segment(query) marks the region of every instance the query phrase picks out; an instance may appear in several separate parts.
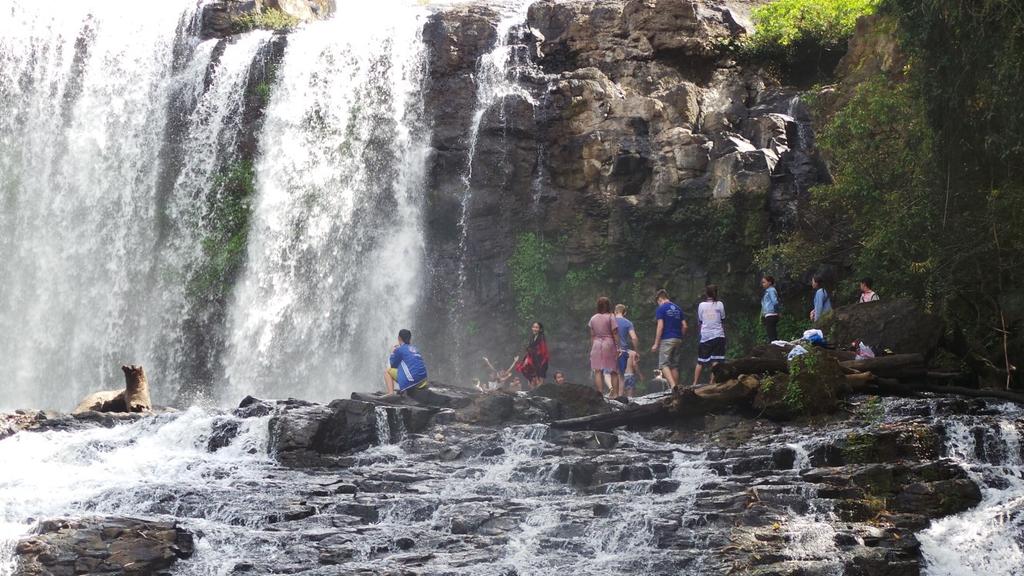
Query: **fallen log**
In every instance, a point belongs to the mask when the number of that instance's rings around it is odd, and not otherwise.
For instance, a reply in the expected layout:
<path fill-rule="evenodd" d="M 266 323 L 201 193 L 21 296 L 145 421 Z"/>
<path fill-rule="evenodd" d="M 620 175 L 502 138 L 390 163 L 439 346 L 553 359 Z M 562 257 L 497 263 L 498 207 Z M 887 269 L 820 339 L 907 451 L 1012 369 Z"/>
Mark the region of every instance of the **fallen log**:
<path fill-rule="evenodd" d="M 924 357 L 920 354 L 897 354 L 872 358 L 839 362 L 843 368 L 856 370 L 860 372 L 870 372 L 878 377 L 889 378 L 909 379 L 924 378 L 927 374 L 927 369 Z"/>
<path fill-rule="evenodd" d="M 741 406 L 748 406 L 758 391 L 759 381 L 753 377 L 746 377 L 697 388 L 689 387 L 677 389 L 670 395 L 649 404 L 641 405 L 632 405 L 626 409 L 604 414 L 598 414 L 556 421 L 549 424 L 553 428 L 567 430 L 593 430 L 606 431 L 622 426 L 648 426 L 672 420 L 703 416 L 714 411 Z"/>
<path fill-rule="evenodd" d="M 607 431 L 618 427 L 637 424 L 650 425 L 661 423 L 673 417 L 671 409 L 671 402 L 667 398 L 657 402 L 633 407 L 605 414 L 598 414 L 556 421 L 550 424 L 551 428 L 566 430 L 586 430 Z"/>
<path fill-rule="evenodd" d="M 566 430 L 588 430 L 607 431 L 623 426 L 652 426 L 668 422 L 702 417 L 707 414 L 731 408 L 757 410 L 763 395 L 769 388 L 760 389 L 767 384 L 750 375 L 741 378 L 703 387 L 678 389 L 670 395 L 646 405 L 633 405 L 625 410 L 555 421 L 550 424 L 551 428 Z M 922 381 L 904 382 L 894 378 L 882 377 L 870 372 L 859 372 L 839 377 L 838 381 L 829 380 L 820 384 L 833 387 L 835 397 L 861 393 L 889 396 L 915 396 L 924 392 L 942 395 L 998 399 L 1024 405 L 1024 394 L 997 389 L 978 389 L 928 384 Z M 779 380 L 784 380 L 786 376 L 778 376 L 773 393 L 779 394 Z"/>

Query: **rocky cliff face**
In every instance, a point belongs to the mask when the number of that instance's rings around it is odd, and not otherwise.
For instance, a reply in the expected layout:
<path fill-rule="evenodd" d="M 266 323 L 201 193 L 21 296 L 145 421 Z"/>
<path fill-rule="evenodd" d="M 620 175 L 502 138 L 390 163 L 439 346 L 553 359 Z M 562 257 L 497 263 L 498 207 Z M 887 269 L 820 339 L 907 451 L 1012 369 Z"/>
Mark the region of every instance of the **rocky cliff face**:
<path fill-rule="evenodd" d="M 744 34 L 745 4 L 710 1 L 648 0 L 540 1 L 530 5 L 523 24 L 510 27 L 507 38 L 497 37 L 499 17 L 487 6 L 461 7 L 436 13 L 425 28 L 431 67 L 426 99 L 434 130 L 427 238 L 434 268 L 427 325 L 445 325 L 448 331 L 431 334 L 433 342 L 451 342 L 468 374 L 481 354 L 512 353 L 532 319 L 546 322 L 557 368 L 585 371 L 586 323 L 598 294 L 631 305 L 646 343 L 653 337 L 651 296 L 658 287 L 667 287 L 684 308 L 692 311 L 706 282 L 718 283 L 731 312 L 756 309 L 759 271 L 751 262 L 752 251 L 771 242 L 796 216 L 798 200 L 808 187 L 825 177 L 814 152 L 809 115 L 797 94 L 732 61 L 723 46 Z M 501 42 L 508 42 L 506 77 L 522 90 L 480 105 L 480 59 Z M 467 339 L 455 338 L 460 329 L 471 333 Z"/>

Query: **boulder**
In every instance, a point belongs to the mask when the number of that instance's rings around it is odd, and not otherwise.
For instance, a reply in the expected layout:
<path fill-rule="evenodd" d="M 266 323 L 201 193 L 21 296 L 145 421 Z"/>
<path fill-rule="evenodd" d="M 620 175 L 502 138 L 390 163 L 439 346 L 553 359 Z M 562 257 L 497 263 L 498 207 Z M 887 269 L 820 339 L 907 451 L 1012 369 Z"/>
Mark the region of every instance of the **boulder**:
<path fill-rule="evenodd" d="M 165 574 L 178 560 L 191 557 L 194 547 L 192 534 L 175 523 L 118 517 L 65 520 L 59 519 L 40 522 L 33 535 L 21 540 L 15 548 L 16 561 L 15 576 L 67 576 L 80 574 L 129 575 L 143 576 Z"/>
<path fill-rule="evenodd" d="M 467 423 L 493 426 L 501 424 L 511 419 L 514 413 L 514 403 L 513 394 L 498 392 L 496 393 L 484 394 L 474 397 L 469 405 L 456 410 L 456 420 Z"/>
<path fill-rule="evenodd" d="M 530 392 L 530 396 L 550 398 L 558 403 L 557 419 L 567 419 L 611 412 L 611 408 L 605 400 L 602 394 L 592 387 L 569 383 L 560 385 L 552 383 L 546 383 Z"/>
<path fill-rule="evenodd" d="M 344 399 L 334 401 L 326 406 L 316 404 L 287 407 L 271 419 L 269 425 L 271 450 L 283 465 L 297 467 L 328 465 L 332 463 L 331 456 L 337 456 L 364 449 L 377 443 L 377 413 L 372 403 Z"/>
<path fill-rule="evenodd" d="M 780 157 L 770 149 L 737 149 L 736 151 L 715 160 L 711 167 L 712 176 L 713 196 L 717 199 L 728 198 L 738 194 L 747 195 L 763 195 L 767 197 L 772 185 L 772 174 Z"/>
<path fill-rule="evenodd" d="M 831 343 L 846 344 L 858 339 L 877 350 L 890 349 L 896 353 L 904 354 L 919 353 L 927 359 L 934 355 L 943 336 L 944 326 L 940 318 L 921 309 L 919 305 L 909 300 L 897 299 L 850 305 L 834 309 L 831 315 L 826 315 L 822 323 L 822 328 Z"/>

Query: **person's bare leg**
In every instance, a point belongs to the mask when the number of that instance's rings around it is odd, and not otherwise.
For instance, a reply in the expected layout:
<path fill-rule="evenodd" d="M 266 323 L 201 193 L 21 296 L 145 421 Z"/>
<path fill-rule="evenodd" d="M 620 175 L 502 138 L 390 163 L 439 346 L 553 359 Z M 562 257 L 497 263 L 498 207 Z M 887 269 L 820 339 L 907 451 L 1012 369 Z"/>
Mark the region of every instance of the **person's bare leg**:
<path fill-rule="evenodd" d="M 602 370 L 594 370 L 593 372 L 594 384 L 596 389 L 600 394 L 604 395 L 604 378 Z"/>
<path fill-rule="evenodd" d="M 610 374 L 611 386 L 611 393 L 612 397 L 617 398 L 622 395 L 622 391 L 621 380 L 618 372 L 613 372 Z"/>
<path fill-rule="evenodd" d="M 711 374 L 709 382 L 709 384 L 714 384 L 715 382 L 714 369 L 718 364 L 718 362 L 716 362 L 711 364 L 711 369 L 710 367 Z"/>
<path fill-rule="evenodd" d="M 702 365 L 698 362 L 695 367 L 694 371 L 694 375 L 693 386 L 696 387 L 699 383 L 700 377 L 702 370 Z"/>
<path fill-rule="evenodd" d="M 389 371 L 385 371 L 385 383 L 388 395 L 393 395 L 395 388 L 395 383 Z"/>
<path fill-rule="evenodd" d="M 677 379 L 676 369 L 665 366 L 662 369 L 663 376 L 669 384 L 669 390 L 676 389 Z"/>

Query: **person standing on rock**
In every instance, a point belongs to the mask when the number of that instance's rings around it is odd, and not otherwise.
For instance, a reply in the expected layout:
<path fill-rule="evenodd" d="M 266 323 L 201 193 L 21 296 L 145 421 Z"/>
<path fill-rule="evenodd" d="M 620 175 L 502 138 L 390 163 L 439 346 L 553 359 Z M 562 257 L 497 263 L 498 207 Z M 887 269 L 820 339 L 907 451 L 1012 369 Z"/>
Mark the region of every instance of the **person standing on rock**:
<path fill-rule="evenodd" d="M 825 314 L 831 311 L 832 307 L 828 292 L 824 287 L 823 278 L 819 275 L 812 276 L 812 288 L 815 289 L 814 306 L 810 313 L 810 320 L 815 323 L 819 322 Z"/>
<path fill-rule="evenodd" d="M 761 284 L 764 291 L 761 303 L 761 311 L 762 321 L 766 331 L 768 343 L 778 340 L 778 327 L 780 311 L 780 305 L 778 293 L 775 287 L 775 278 L 769 275 L 765 275 L 761 280 Z"/>
<path fill-rule="evenodd" d="M 539 322 L 534 322 L 531 326 L 532 335 L 525 351 L 524 360 L 515 367 L 527 380 L 531 390 L 543 384 L 545 379 L 549 363 L 549 354 L 543 325 Z"/>
<path fill-rule="evenodd" d="M 705 289 L 705 300 L 698 305 L 697 314 L 697 319 L 700 329 L 700 342 L 698 348 L 698 357 L 694 372 L 693 386 L 698 386 L 703 366 L 710 365 L 711 369 L 720 362 L 725 360 L 726 340 L 724 326 L 725 313 L 724 304 L 718 300 L 718 286 L 709 284 Z M 709 383 L 714 384 L 713 371 Z"/>
<path fill-rule="evenodd" d="M 589 327 L 591 342 L 590 362 L 595 388 L 604 395 L 604 374 L 606 370 L 610 375 L 612 395 L 621 392 L 618 368 L 618 356 L 617 352 L 619 337 L 617 324 L 611 310 L 611 300 L 603 296 L 597 299 L 596 312 L 589 321 Z"/>
<path fill-rule="evenodd" d="M 880 299 L 877 293 L 873 291 L 872 283 L 873 284 L 872 278 L 866 277 L 860 280 L 859 285 L 860 295 L 858 303 L 864 303 L 876 301 Z"/>
<path fill-rule="evenodd" d="M 679 381 L 678 366 L 678 356 L 680 344 L 688 328 L 683 311 L 669 299 L 667 291 L 661 288 L 656 295 L 657 306 L 656 317 L 657 324 L 656 336 L 650 352 L 658 354 L 658 366 L 673 389 L 677 386 Z"/>
<path fill-rule="evenodd" d="M 625 374 L 626 367 L 629 359 L 629 351 L 638 351 L 639 347 L 638 336 L 632 322 L 626 318 L 627 307 L 623 304 L 617 304 L 615 307 L 615 316 L 619 334 L 619 351 L 618 362 L 620 374 Z"/>
<path fill-rule="evenodd" d="M 401 329 L 398 334 L 398 342 L 393 348 L 389 360 L 389 368 L 385 373 L 385 383 L 388 395 L 394 394 L 396 390 L 396 384 L 399 392 L 403 392 L 409 389 L 419 387 L 425 387 L 427 383 L 427 369 L 424 361 L 418 349 L 411 344 L 412 333 L 407 329 Z"/>

